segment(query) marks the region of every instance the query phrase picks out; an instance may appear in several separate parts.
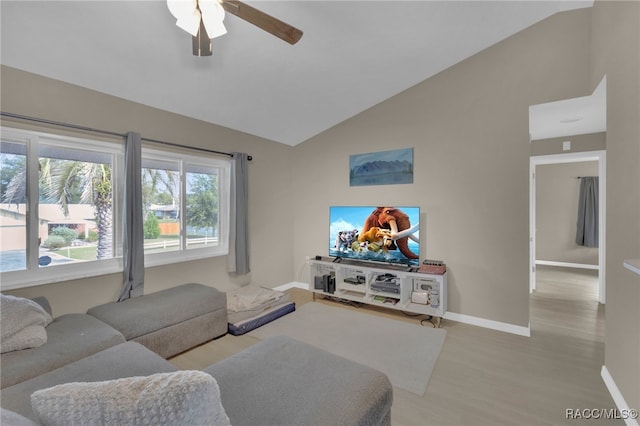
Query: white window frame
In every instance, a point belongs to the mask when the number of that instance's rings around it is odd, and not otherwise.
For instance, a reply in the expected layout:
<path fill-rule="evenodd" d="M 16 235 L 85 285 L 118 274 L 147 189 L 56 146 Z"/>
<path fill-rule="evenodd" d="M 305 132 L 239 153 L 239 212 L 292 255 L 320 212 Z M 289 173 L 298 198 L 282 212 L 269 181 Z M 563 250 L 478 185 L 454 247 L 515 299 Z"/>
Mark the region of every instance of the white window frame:
<path fill-rule="evenodd" d="M 0 126 L 0 132 L 3 138 L 26 142 L 27 148 L 27 170 L 28 176 L 26 234 L 26 270 L 0 272 L 0 290 L 8 290 L 122 272 L 123 268 L 122 249 L 122 223 L 124 160 L 124 142 L 95 138 L 91 139 L 57 135 L 41 132 L 17 129 Z M 113 243 L 114 257 L 110 259 L 88 261 L 50 267 L 38 267 L 38 254 L 32 254 L 34 247 L 38 248 L 38 168 L 40 142 L 54 144 L 61 147 L 77 148 L 79 143 L 84 148 L 114 155 L 112 174 L 113 184 Z M 196 155 L 143 147 L 143 155 L 151 155 L 160 159 L 180 161 L 181 208 L 186 208 L 186 170 L 183 166 L 184 162 L 219 169 L 218 182 L 218 235 L 219 243 L 216 247 L 196 248 L 186 248 L 186 215 L 181 213 L 181 245 L 180 250 L 163 253 L 145 254 L 145 267 L 150 267 L 217 256 L 228 255 L 229 248 L 231 160 L 205 154 Z"/>
<path fill-rule="evenodd" d="M 117 177 L 123 176 L 124 164 L 124 145 L 122 141 L 117 142 L 111 141 L 55 135 L 41 132 L 28 131 L 4 127 L 0 127 L 2 138 L 12 139 L 25 142 L 27 146 L 27 182 L 26 257 L 26 270 L 8 271 L 0 273 L 0 284 L 2 290 L 6 290 L 33 286 L 120 272 L 123 270 L 121 233 L 121 214 L 123 181 Z M 67 148 L 83 148 L 113 155 L 112 175 L 113 183 L 113 258 L 109 259 L 87 261 L 47 267 L 38 267 L 38 225 L 39 221 L 38 212 L 39 201 L 38 178 L 39 148 L 41 143 L 52 144 Z"/>
<path fill-rule="evenodd" d="M 179 216 L 180 220 L 180 245 L 178 250 L 156 253 L 145 253 L 145 267 L 150 267 L 225 255 L 229 253 L 229 231 L 231 163 L 230 159 L 223 159 L 217 156 L 204 154 L 197 156 L 171 150 L 164 150 L 143 146 L 142 151 L 143 162 L 145 158 L 159 160 L 178 161 L 180 172 L 180 204 L 181 211 Z M 186 170 L 185 163 L 215 168 L 219 169 L 218 180 L 218 245 L 212 247 L 196 248 L 187 248 L 187 230 L 185 208 L 186 210 Z"/>

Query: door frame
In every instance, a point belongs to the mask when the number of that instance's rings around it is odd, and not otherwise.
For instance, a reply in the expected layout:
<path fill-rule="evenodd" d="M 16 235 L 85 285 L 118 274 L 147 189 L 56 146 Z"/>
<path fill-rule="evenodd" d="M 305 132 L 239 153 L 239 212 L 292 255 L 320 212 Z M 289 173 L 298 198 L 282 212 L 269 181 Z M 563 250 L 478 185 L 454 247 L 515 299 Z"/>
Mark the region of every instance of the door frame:
<path fill-rule="evenodd" d="M 530 209 L 529 213 L 530 221 L 529 227 L 530 243 L 530 260 L 529 264 L 530 278 L 530 283 L 529 287 L 530 293 L 534 291 L 536 287 L 536 186 L 535 178 L 536 166 L 540 165 L 569 163 L 593 161 L 598 161 L 599 179 L 599 254 L 598 258 L 599 292 L 599 302 L 603 304 L 606 302 L 606 281 L 605 277 L 606 255 L 606 150 L 591 151 L 546 155 L 534 156 L 530 157 L 530 171 L 529 175 L 530 185 Z"/>

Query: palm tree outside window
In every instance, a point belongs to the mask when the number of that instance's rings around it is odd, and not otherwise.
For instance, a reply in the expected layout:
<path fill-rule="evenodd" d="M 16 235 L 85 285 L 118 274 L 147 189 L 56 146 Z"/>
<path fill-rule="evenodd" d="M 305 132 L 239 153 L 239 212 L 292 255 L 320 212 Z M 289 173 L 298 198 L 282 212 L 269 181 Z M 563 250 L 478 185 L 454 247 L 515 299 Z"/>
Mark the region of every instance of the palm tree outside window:
<path fill-rule="evenodd" d="M 3 290 L 119 272 L 123 270 L 122 212 L 124 205 L 124 141 L 117 138 L 113 140 L 94 140 L 0 127 L 0 280 Z M 230 159 L 185 150 L 181 152 L 142 147 L 142 195 L 145 265 L 152 266 L 228 254 L 229 242 Z"/>

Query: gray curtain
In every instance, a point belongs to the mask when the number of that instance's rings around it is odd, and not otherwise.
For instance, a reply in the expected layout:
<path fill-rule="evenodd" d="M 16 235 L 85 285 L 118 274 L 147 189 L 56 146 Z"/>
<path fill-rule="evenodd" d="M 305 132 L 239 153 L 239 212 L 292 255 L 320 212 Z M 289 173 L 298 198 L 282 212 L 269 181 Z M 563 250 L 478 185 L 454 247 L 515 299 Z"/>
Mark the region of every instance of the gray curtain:
<path fill-rule="evenodd" d="M 599 232 L 598 228 L 599 220 L 598 204 L 599 190 L 599 177 L 582 177 L 581 179 L 578 210 L 576 244 L 589 247 L 599 247 Z"/>
<path fill-rule="evenodd" d="M 119 297 L 118 302 L 134 297 L 143 295 L 144 273 L 144 242 L 142 208 L 141 159 L 141 136 L 137 133 L 129 132 L 126 137 L 125 148 L 125 175 L 123 205 L 123 260 L 124 268 L 123 272 L 124 278 L 123 288 Z"/>
<path fill-rule="evenodd" d="M 233 158 L 231 172 L 231 207 L 229 249 L 229 271 L 240 275 L 250 273 L 249 260 L 248 229 L 248 155 L 244 153 L 233 153 Z"/>

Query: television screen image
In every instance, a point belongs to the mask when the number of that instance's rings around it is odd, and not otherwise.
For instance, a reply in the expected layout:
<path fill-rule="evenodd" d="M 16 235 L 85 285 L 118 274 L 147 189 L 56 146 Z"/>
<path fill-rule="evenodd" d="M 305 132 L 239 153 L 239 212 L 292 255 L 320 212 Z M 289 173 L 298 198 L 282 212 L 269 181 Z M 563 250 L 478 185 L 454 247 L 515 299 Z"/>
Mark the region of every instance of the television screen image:
<path fill-rule="evenodd" d="M 419 231 L 420 208 L 408 206 L 392 207 L 360 206 L 330 206 L 329 256 L 414 265 L 418 265 L 420 256 Z"/>

